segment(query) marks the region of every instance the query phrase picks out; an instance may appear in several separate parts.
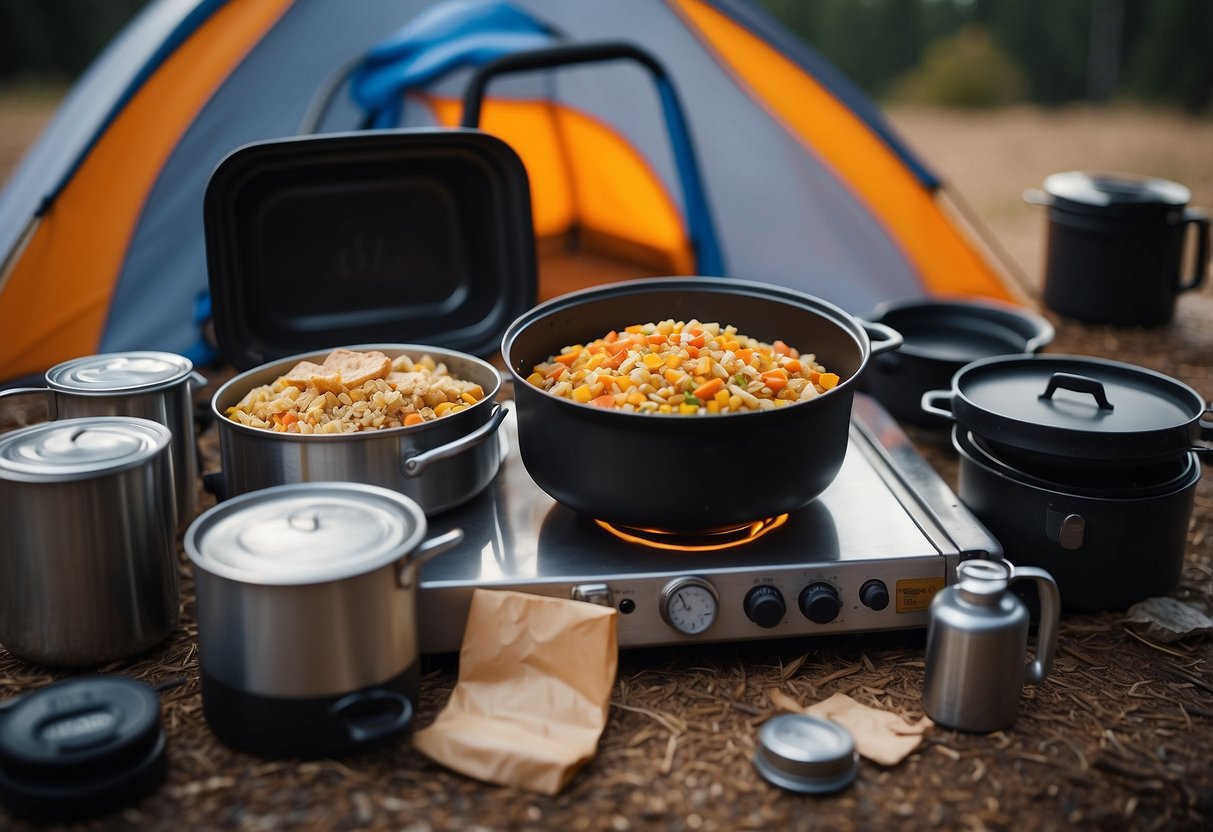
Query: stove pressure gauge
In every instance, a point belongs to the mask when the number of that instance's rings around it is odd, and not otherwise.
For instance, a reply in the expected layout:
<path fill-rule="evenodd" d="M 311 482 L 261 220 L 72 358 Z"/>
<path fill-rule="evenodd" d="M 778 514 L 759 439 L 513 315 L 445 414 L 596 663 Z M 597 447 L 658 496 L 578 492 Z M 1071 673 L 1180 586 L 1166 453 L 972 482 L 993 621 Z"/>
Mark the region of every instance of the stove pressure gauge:
<path fill-rule="evenodd" d="M 719 606 L 717 593 L 713 586 L 703 579 L 691 577 L 682 577 L 672 581 L 663 589 L 661 599 L 661 614 L 666 623 L 679 632 L 689 635 L 696 635 L 709 629 L 716 620 Z"/>

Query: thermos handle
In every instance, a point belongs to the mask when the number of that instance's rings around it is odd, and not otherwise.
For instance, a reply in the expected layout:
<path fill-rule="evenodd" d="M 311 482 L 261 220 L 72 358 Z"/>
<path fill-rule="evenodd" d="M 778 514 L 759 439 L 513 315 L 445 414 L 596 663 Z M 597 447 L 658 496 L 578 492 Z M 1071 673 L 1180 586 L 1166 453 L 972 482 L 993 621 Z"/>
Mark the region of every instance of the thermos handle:
<path fill-rule="evenodd" d="M 1014 566 L 1011 578 L 1012 582 L 1022 579 L 1033 579 L 1036 583 L 1040 605 L 1040 615 L 1034 660 L 1025 670 L 1024 682 L 1037 685 L 1046 678 L 1051 671 L 1056 645 L 1059 626 L 1060 604 L 1059 590 L 1052 576 L 1046 571 L 1038 568 Z"/>
<path fill-rule="evenodd" d="M 1196 288 L 1203 282 L 1209 264 L 1210 244 L 1210 216 L 1202 210 L 1189 208 L 1184 211 L 1183 218 L 1184 225 L 1191 224 L 1196 225 L 1196 255 L 1193 262 L 1193 268 L 1194 272 L 1191 278 L 1177 287 L 1180 292 Z"/>

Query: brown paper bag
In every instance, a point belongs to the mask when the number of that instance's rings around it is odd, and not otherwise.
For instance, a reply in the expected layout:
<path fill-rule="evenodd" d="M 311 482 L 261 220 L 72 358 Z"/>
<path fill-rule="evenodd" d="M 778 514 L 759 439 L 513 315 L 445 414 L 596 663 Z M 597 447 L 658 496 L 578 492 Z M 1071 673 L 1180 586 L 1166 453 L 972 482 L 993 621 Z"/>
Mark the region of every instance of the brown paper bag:
<path fill-rule="evenodd" d="M 468 776 L 495 783 L 515 786 L 554 796 L 594 754 L 607 717 L 618 661 L 615 609 L 592 604 L 515 592 L 475 589 L 460 654 L 459 679 L 446 706 L 431 725 L 415 733 L 414 746 L 431 759 Z"/>

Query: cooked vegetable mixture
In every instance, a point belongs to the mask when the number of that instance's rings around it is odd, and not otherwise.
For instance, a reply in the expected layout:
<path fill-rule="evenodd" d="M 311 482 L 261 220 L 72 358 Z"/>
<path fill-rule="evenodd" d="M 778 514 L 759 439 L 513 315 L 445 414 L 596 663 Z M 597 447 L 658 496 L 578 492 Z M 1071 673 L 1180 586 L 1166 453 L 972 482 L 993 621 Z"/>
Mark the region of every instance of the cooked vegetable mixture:
<path fill-rule="evenodd" d="M 540 389 L 584 404 L 641 413 L 692 415 L 731 413 L 771 409 L 810 399 L 835 387 L 841 379 L 818 363 L 814 354 L 803 355 L 780 340 L 770 345 L 738 333 L 735 327 L 722 324 L 665 320 L 659 323 L 631 325 L 584 345 L 571 345 L 534 367 L 526 381 Z"/>
<path fill-rule="evenodd" d="M 419 424 L 458 412 L 485 398 L 481 385 L 451 376 L 445 365 L 424 354 L 414 362 L 407 354 L 391 359 L 379 351 L 357 352 L 340 349 L 329 354 L 321 365 L 302 361 L 271 384 L 253 388 L 238 404 L 226 410 L 227 417 L 251 427 L 302 434 L 346 433 Z"/>

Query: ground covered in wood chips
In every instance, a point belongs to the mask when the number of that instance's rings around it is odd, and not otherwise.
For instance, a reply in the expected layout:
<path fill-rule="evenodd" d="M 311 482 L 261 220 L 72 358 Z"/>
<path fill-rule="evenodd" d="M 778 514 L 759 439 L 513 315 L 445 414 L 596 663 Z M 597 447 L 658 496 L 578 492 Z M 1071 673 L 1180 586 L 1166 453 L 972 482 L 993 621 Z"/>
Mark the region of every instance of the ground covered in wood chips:
<path fill-rule="evenodd" d="M 472 781 L 430 763 L 404 743 L 393 749 L 339 761 L 266 761 L 226 749 L 207 729 L 200 704 L 192 582 L 187 560 L 182 555 L 183 618 L 171 640 L 138 661 L 114 664 L 99 671 L 132 675 L 160 687 L 171 760 L 167 782 L 160 790 L 125 812 L 84 826 L 91 829 L 387 829 L 417 831 L 462 829 L 672 830 L 941 828 L 956 829 L 1213 829 L 1213 639 L 1154 644 L 1126 626 L 1120 613 L 1064 617 L 1054 673 L 1041 686 L 1025 688 L 1018 722 L 1012 730 L 977 736 L 936 728 L 902 764 L 885 769 L 864 760 L 856 783 L 835 796 L 809 797 L 786 793 L 762 781 L 750 762 L 759 725 L 774 712 L 769 692 L 775 689 L 807 705 L 841 690 L 863 703 L 918 719 L 921 714 L 924 631 L 624 652 L 599 753 L 558 797 L 549 798 Z M 1059 335 L 1048 352 L 1102 355 L 1159 370 L 1213 397 L 1213 289 L 1181 297 L 1174 324 L 1151 330 L 1086 327 L 1055 319 Z M 1183 576 L 1173 596 L 1213 615 L 1213 481 L 1206 477 L 1198 487 Z M 913 137 L 944 140 L 956 129 L 956 153 L 1005 147 L 1034 116 L 1011 114 L 993 131 L 966 120 L 901 120 Z M 69 673 L 27 665 L 0 651 L 0 699 L 31 690 Z M 455 683 L 454 661 L 434 661 L 424 679 L 417 725 L 432 721 Z M 955 487 L 956 456 L 938 433 L 909 431 L 926 456 Z M 39 402 L 6 402 L 0 412 L 0 431 L 41 418 Z M 970 192 L 1009 167 L 993 155 L 960 190 Z M 218 467 L 214 427 L 200 437 L 208 471 Z M 1038 269 L 1038 246 L 1025 255 L 1026 273 Z M 1039 185 L 1035 169 L 1014 188 Z M 1046 161 L 1042 172 L 1080 166 Z M 0 827 L 23 828 L 1 812 Z M 1150 569 L 1151 552 L 1142 552 L 1143 569 Z"/>

